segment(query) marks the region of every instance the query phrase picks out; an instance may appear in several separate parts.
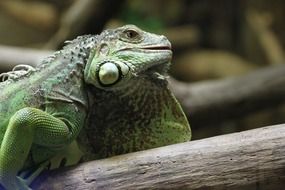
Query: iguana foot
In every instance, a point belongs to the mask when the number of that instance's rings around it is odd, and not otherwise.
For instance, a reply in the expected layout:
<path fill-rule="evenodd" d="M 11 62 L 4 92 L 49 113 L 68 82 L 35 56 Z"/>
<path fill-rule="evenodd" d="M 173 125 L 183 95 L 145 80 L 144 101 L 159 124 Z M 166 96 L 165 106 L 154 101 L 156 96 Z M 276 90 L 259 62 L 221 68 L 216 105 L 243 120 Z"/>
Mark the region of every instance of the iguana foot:
<path fill-rule="evenodd" d="M 16 176 L 18 177 L 12 178 L 8 178 L 4 180 L 6 181 L 1 182 L 0 189 L 3 190 L 32 190 L 28 185 L 26 180 L 21 178 L 21 177 Z"/>
<path fill-rule="evenodd" d="M 50 165 L 50 161 L 46 161 L 41 164 L 40 165 L 35 171 L 27 170 L 21 172 L 17 177 L 23 181 L 25 181 L 26 184 L 29 185 L 34 181 L 36 177 L 38 177 L 41 172 L 46 169 L 48 169 L 49 165 Z"/>
<path fill-rule="evenodd" d="M 17 176 L 16 179 L 17 177 L 17 190 L 32 190 L 28 185 L 27 180 L 23 179 L 22 178 Z"/>

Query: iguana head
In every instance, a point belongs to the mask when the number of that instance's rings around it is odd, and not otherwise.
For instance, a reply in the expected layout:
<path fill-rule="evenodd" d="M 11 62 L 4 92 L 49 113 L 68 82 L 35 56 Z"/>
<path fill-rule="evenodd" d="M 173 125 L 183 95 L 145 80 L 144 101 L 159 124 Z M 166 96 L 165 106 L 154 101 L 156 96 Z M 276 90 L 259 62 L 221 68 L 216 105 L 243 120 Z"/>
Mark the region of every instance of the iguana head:
<path fill-rule="evenodd" d="M 165 36 L 149 33 L 144 31 L 133 25 L 127 25 L 125 26 L 111 30 L 107 30 L 101 33 L 97 38 L 96 46 L 92 49 L 85 68 L 84 73 L 85 81 L 99 88 L 112 89 L 119 87 L 126 86 L 130 80 L 146 77 L 158 78 L 162 80 L 166 80 L 164 76 L 169 66 L 172 56 L 171 45 Z"/>

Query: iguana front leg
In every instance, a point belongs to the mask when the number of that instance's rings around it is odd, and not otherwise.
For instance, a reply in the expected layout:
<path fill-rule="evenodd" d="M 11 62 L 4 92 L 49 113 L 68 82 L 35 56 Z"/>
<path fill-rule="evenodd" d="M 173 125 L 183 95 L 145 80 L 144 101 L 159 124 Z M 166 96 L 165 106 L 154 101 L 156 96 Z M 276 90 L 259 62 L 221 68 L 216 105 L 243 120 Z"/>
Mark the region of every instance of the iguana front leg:
<path fill-rule="evenodd" d="M 27 185 L 23 183 L 23 181 L 16 177 L 19 170 L 22 168 L 31 148 L 32 143 L 40 145 L 51 148 L 61 148 L 70 143 L 74 137 L 73 130 L 71 130 L 80 127 L 69 122 L 65 122 L 41 110 L 34 108 L 27 107 L 22 109 L 18 111 L 10 118 L 8 126 L 3 139 L 0 151 L 0 182 L 5 188 L 9 190 L 24 189 L 29 189 Z"/>

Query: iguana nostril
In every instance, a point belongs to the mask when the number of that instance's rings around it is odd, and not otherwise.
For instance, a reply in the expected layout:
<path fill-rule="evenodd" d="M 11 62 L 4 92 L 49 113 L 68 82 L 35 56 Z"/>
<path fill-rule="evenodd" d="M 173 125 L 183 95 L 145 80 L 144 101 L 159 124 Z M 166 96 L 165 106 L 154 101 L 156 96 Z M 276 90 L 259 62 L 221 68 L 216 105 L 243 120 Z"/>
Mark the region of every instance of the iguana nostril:
<path fill-rule="evenodd" d="M 105 85 L 109 85 L 115 83 L 119 78 L 119 71 L 118 67 L 115 64 L 108 62 L 106 63 L 105 63 L 100 67 L 99 74 L 99 79 L 101 83 Z"/>

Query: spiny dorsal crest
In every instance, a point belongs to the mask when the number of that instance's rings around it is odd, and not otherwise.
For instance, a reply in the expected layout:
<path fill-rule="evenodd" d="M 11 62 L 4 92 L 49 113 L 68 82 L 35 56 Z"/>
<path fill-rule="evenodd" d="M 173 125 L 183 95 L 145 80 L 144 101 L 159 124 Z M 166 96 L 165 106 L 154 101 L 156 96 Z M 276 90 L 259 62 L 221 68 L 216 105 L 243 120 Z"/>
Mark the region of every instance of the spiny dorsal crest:
<path fill-rule="evenodd" d="M 13 70 L 5 73 L 0 74 L 0 78 L 1 82 L 3 82 L 7 80 L 11 80 L 15 81 L 14 80 L 19 78 L 23 76 L 27 76 L 28 75 L 36 70 L 35 68 L 29 65 L 25 65 L 21 64 L 22 65 L 17 65 L 12 69 Z"/>
<path fill-rule="evenodd" d="M 7 72 L 0 74 L 0 82 L 8 81 L 11 82 L 16 81 L 16 80 L 29 75 L 33 72 L 38 71 L 36 70 L 42 69 L 51 64 L 55 58 L 59 56 L 63 56 L 67 55 L 69 50 L 73 49 L 77 49 L 79 50 L 79 54 L 77 55 L 84 55 L 84 53 L 88 51 L 93 47 L 95 47 L 99 39 L 98 40 L 98 35 L 85 35 L 77 37 L 73 40 L 64 42 L 66 45 L 64 46 L 62 50 L 57 51 L 53 54 L 44 59 L 39 66 L 35 68 L 29 65 L 18 65 L 13 68 L 12 71 Z"/>

